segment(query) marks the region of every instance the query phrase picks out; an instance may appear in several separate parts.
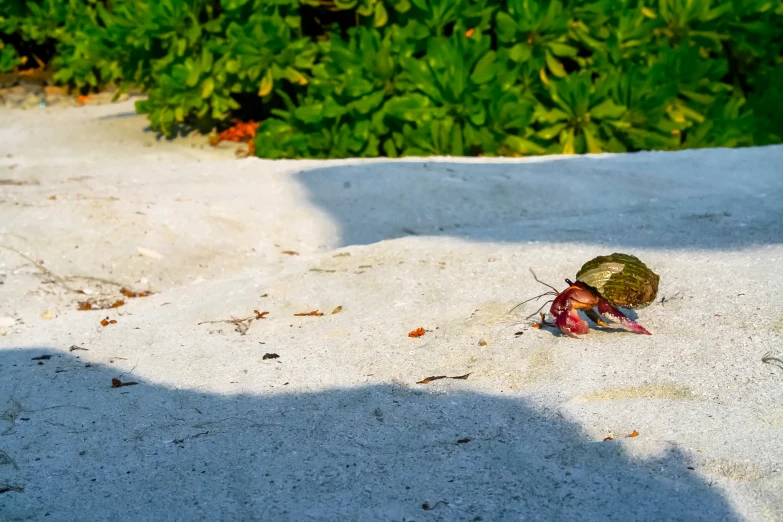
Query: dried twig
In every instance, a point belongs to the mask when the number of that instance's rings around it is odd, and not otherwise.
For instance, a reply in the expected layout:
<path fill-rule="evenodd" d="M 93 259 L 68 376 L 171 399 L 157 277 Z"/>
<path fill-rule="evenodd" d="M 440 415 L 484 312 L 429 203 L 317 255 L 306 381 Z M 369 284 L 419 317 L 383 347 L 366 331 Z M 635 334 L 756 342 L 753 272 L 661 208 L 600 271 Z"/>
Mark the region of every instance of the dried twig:
<path fill-rule="evenodd" d="M 238 318 L 231 316 L 232 317 L 229 319 L 199 322 L 198 325 L 206 324 L 225 323 L 234 324 L 236 327 L 236 331 L 241 335 L 245 335 L 254 320 L 264 319 L 269 313 L 268 311 L 260 312 L 254 309 L 254 314 L 255 315 L 243 318 Z"/>
<path fill-rule="evenodd" d="M 40 272 L 54 280 L 59 285 L 71 292 L 78 293 L 83 293 L 82 291 L 74 288 L 69 285 L 64 278 L 56 274 L 39 262 L 28 256 L 15 248 L 4 245 L 0 245 L 0 247 L 15 253 L 33 264 Z"/>
<path fill-rule="evenodd" d="M 440 376 L 431 376 L 424 379 L 420 381 L 417 381 L 417 384 L 426 384 L 435 380 L 446 379 L 466 380 L 469 377 L 470 373 L 464 375 L 458 376 L 452 376 L 454 377 L 444 375 Z"/>
<path fill-rule="evenodd" d="M 24 487 L 22 486 L 18 486 L 6 483 L 2 484 L 0 484 L 0 493 L 12 492 L 16 492 L 23 493 L 24 491 Z"/>
<path fill-rule="evenodd" d="M 773 353 L 770 351 L 766 353 L 761 359 L 762 363 L 769 364 L 776 366 L 783 369 L 783 359 L 779 357 L 775 357 L 771 355 Z"/>
<path fill-rule="evenodd" d="M 682 297 L 679 297 L 681 292 L 678 291 L 672 296 L 667 299 L 667 297 L 663 296 L 659 302 L 660 305 L 664 306 L 664 305 L 667 300 L 670 301 L 677 299 L 682 299 Z"/>
<path fill-rule="evenodd" d="M 79 279 L 92 281 L 108 285 L 120 287 L 126 286 L 121 283 L 108 279 L 100 277 L 81 275 L 72 275 L 64 279 L 71 281 Z"/>

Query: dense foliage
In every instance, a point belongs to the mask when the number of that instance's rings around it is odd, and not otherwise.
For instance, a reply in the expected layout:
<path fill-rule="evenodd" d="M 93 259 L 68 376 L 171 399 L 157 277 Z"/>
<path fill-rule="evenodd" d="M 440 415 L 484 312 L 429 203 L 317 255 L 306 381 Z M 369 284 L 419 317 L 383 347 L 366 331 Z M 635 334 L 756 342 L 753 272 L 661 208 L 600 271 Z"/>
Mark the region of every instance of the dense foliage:
<path fill-rule="evenodd" d="M 227 126 L 234 117 L 259 121 L 255 153 L 267 158 L 428 155 L 516 155 L 760 145 L 783 142 L 783 3 L 779 0 L 189 0 L 0 0 L 0 71 L 27 66 L 36 50 L 51 60 L 57 82 L 85 90 L 110 82 L 142 89 L 149 96 L 136 107 L 148 115 L 153 128 L 172 136 L 183 126 L 205 129 Z"/>

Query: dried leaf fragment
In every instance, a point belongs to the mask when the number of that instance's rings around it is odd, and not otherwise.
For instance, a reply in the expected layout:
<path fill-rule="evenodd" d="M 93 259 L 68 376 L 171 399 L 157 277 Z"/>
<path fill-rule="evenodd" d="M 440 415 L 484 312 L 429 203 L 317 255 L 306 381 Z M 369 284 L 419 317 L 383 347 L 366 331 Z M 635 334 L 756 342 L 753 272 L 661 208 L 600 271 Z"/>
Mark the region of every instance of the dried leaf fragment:
<path fill-rule="evenodd" d="M 154 293 L 150 291 L 141 291 L 137 292 L 129 289 L 125 287 L 120 288 L 120 293 L 124 296 L 128 298 L 135 298 L 146 297 Z"/>
<path fill-rule="evenodd" d="M 297 251 L 289 250 L 285 250 L 281 253 L 292 256 L 296 256 L 300 255 Z"/>
<path fill-rule="evenodd" d="M 13 186 L 32 185 L 36 185 L 41 184 L 35 180 L 34 182 L 18 180 L 10 179 L 0 179 L 0 186 Z M 8 168 L 13 168 L 13 166 L 12 166 Z"/>
<path fill-rule="evenodd" d="M 125 301 L 123 300 L 118 300 L 116 301 L 110 305 L 110 308 L 117 308 L 125 305 Z"/>
<path fill-rule="evenodd" d="M 112 378 L 112 388 L 120 388 L 120 387 L 136 385 L 139 383 L 137 382 L 123 382 L 118 378 Z"/>
<path fill-rule="evenodd" d="M 417 338 L 423 336 L 426 332 L 423 327 L 419 327 L 408 334 L 409 337 L 413 338 Z"/>
<path fill-rule="evenodd" d="M 260 312 L 259 311 L 254 309 L 253 311 L 255 314 L 255 319 L 264 319 L 266 315 L 270 314 L 269 313 L 268 311 Z"/>
<path fill-rule="evenodd" d="M 340 304 L 340 306 L 338 306 L 332 311 L 332 315 L 339 313 L 342 309 L 343 308 Z"/>
<path fill-rule="evenodd" d="M 307 316 L 323 316 L 324 314 L 317 310 L 315 310 L 310 312 L 304 313 L 295 313 L 294 316 L 302 317 Z"/>
<path fill-rule="evenodd" d="M 613 438 L 612 436 L 608 436 L 602 440 L 606 441 L 610 441 L 614 439 Z"/>
<path fill-rule="evenodd" d="M 82 311 L 88 311 L 93 309 L 93 307 L 92 303 L 88 299 L 87 301 L 83 301 L 79 302 L 78 301 L 77 310 Z"/>
<path fill-rule="evenodd" d="M 235 118 L 233 126 L 223 131 L 219 134 L 210 136 L 209 141 L 211 146 L 216 146 L 222 141 L 245 142 L 250 142 L 254 139 L 259 122 L 251 121 L 243 122 Z"/>
<path fill-rule="evenodd" d="M 421 381 L 418 381 L 417 384 L 426 384 L 433 381 L 443 379 L 447 379 L 466 380 L 470 374 L 470 373 L 464 375 L 458 376 L 431 376 L 426 378 Z"/>
<path fill-rule="evenodd" d="M 635 430 L 630 434 L 625 437 L 627 438 L 631 438 L 636 437 L 640 434 Z"/>
<path fill-rule="evenodd" d="M 485 339 L 481 339 L 478 344 L 483 347 L 487 346 L 489 344 L 487 340 Z"/>

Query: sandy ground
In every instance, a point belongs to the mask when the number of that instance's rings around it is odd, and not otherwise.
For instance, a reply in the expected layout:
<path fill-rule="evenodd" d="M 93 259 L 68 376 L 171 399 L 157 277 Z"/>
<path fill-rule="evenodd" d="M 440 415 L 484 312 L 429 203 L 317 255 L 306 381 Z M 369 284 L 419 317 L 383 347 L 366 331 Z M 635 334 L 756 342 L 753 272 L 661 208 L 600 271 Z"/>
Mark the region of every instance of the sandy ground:
<path fill-rule="evenodd" d="M 0 518 L 7 520 L 201 519 L 288 520 L 783 520 L 783 364 L 763 357 L 783 357 L 783 147 L 520 160 L 294 161 L 235 160 L 231 145 L 213 149 L 195 139 L 157 140 L 129 103 L 76 109 L 0 112 L 0 386 Z M 637 314 L 652 336 L 597 329 L 579 341 L 530 327 L 535 302 L 506 313 L 516 304 L 547 289 L 534 282 L 528 268 L 559 288 L 591 257 L 616 251 L 637 254 L 661 276 L 659 300 Z M 132 292 L 153 291 L 147 298 L 122 296 L 121 286 Z M 428 375 L 467 376 L 417 384 Z M 111 379 L 139 384 L 113 389 Z M 427 332 L 417 339 L 407 335 L 418 326 Z M 318 309 L 324 316 L 294 316 Z"/>

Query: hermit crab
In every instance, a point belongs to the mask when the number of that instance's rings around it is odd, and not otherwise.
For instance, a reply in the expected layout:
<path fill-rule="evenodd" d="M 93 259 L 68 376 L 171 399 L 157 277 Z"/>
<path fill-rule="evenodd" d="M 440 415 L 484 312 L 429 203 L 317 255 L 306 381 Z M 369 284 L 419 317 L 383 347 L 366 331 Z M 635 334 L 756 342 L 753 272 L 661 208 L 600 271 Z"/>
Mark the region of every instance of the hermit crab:
<path fill-rule="evenodd" d="M 633 332 L 651 335 L 643 326 L 621 312 L 618 307 L 634 309 L 643 308 L 655 300 L 658 290 L 659 276 L 633 255 L 614 253 L 607 256 L 599 256 L 585 263 L 576 275 L 576 281 L 565 280 L 568 285 L 567 290 L 559 291 L 552 286 L 542 282 L 533 274 L 536 281 L 547 286 L 553 290 L 532 299 L 536 299 L 548 295 L 554 295 L 550 311 L 555 323 L 546 322 L 545 314 L 541 313 L 541 322 L 534 327 L 553 326 L 569 337 L 587 334 L 589 330 L 588 323 L 579 316 L 578 310 L 582 310 L 586 316 L 600 326 L 609 326 L 604 318 Z"/>

